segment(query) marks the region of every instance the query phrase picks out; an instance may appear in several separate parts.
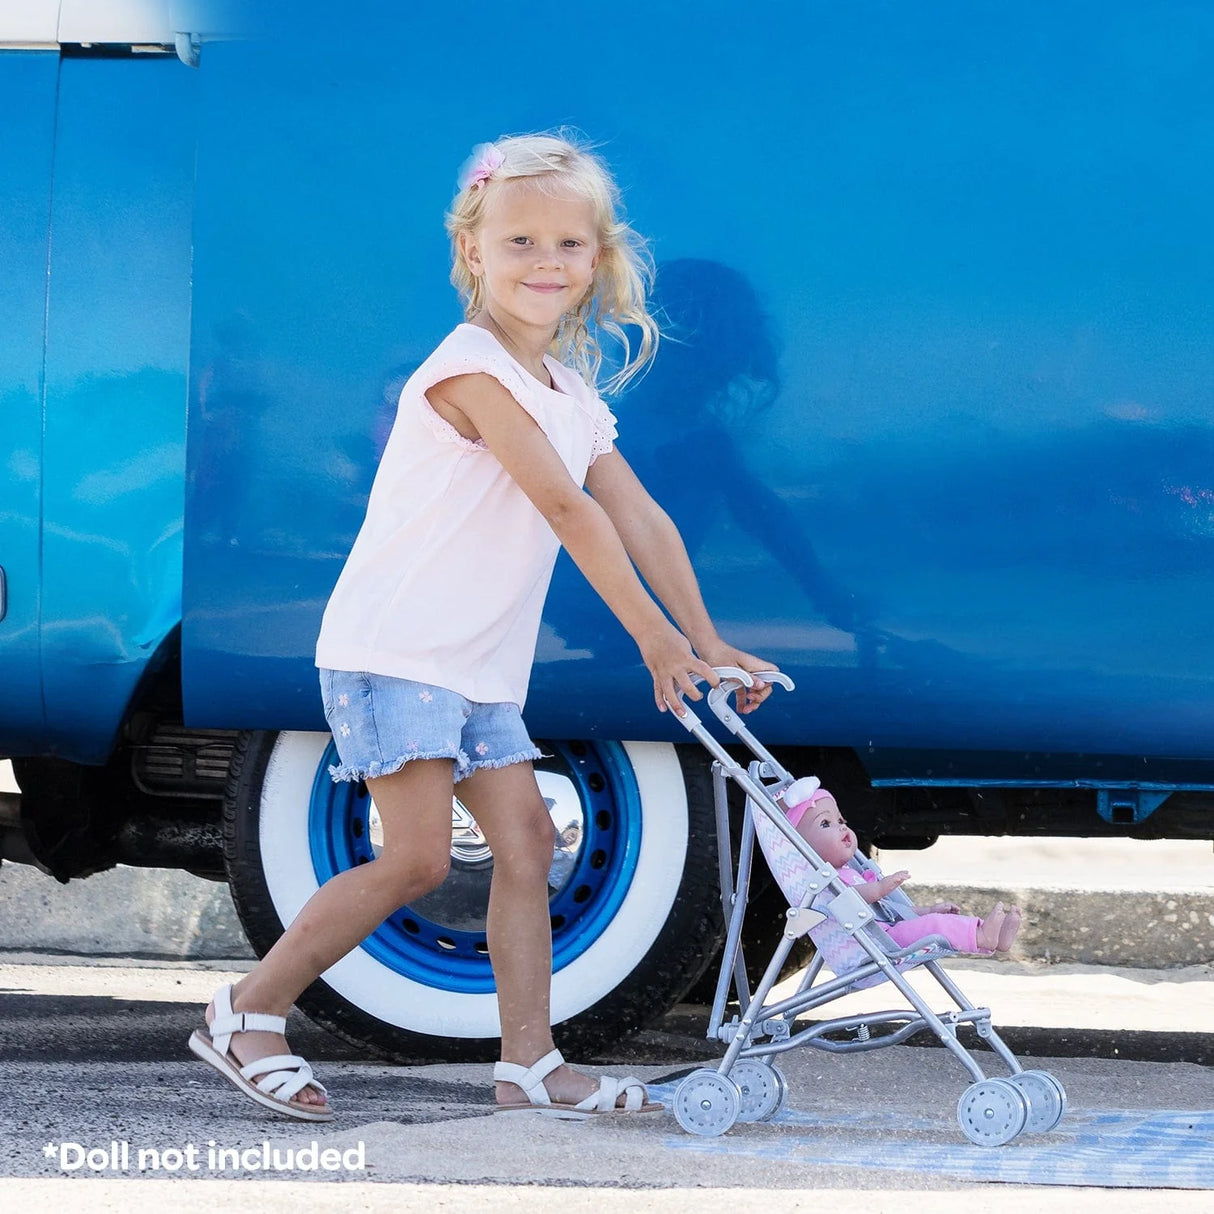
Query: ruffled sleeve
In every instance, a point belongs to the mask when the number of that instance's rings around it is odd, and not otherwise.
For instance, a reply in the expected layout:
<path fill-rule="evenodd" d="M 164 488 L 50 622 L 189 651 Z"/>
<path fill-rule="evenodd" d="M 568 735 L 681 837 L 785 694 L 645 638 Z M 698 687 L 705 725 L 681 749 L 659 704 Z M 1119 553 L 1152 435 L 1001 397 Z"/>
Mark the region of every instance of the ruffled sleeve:
<path fill-rule="evenodd" d="M 590 459 L 591 465 L 600 456 L 611 451 L 618 436 L 617 419 L 600 398 L 597 402 L 598 407 L 593 420 L 593 435 Z"/>
<path fill-rule="evenodd" d="M 509 359 L 491 334 L 475 326 L 464 325 L 454 331 L 413 374 L 402 390 L 401 405 L 412 404 L 425 425 L 439 441 L 450 442 L 470 451 L 484 451 L 489 449 L 482 439 L 469 440 L 433 409 L 426 396 L 428 389 L 447 379 L 462 375 L 484 373 L 496 379 L 542 428 L 546 430 L 545 419 L 523 372 Z"/>

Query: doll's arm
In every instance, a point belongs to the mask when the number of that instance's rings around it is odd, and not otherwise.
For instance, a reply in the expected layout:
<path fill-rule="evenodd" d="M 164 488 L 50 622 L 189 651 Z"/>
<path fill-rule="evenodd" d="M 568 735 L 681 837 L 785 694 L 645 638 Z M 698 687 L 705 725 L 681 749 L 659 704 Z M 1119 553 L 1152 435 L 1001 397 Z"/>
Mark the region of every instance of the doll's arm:
<path fill-rule="evenodd" d="M 961 914 L 961 908 L 956 904 L 949 902 L 938 902 L 934 904 L 926 906 L 916 906 L 914 909 L 918 915 L 939 914 Z"/>
<path fill-rule="evenodd" d="M 877 880 L 858 883 L 853 887 L 863 900 L 871 905 L 882 898 L 886 897 L 897 889 L 908 879 L 910 874 L 906 869 L 895 873 L 883 876 Z"/>

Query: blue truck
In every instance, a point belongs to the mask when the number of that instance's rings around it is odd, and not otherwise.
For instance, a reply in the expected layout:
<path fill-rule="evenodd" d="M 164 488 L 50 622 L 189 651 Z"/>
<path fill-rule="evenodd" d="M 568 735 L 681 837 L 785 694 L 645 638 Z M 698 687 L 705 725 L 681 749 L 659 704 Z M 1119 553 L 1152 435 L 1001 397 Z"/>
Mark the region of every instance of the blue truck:
<path fill-rule="evenodd" d="M 776 2 L 627 5 L 595 16 L 555 3 L 288 5 L 36 1 L 0 7 L 0 461 L 0 755 L 11 757 L 21 792 L 0 797 L 0 854 L 68 882 L 120 864 L 178 868 L 228 883 L 252 945 L 263 952 L 321 881 L 376 854 L 380 824 L 364 787 L 334 787 L 312 654 L 321 611 L 357 529 L 402 380 L 459 318 L 441 220 L 459 163 L 475 143 L 506 133 L 572 124 L 596 140 L 622 181 L 632 222 L 653 239 L 666 341 L 650 374 L 618 401 L 622 450 L 683 531 L 724 636 L 781 664 L 799 687 L 765 705 L 755 728 L 791 770 L 819 774 L 869 841 L 924 846 L 943 833 L 1214 838 L 1214 227 L 1214 16 L 1200 5 L 1109 1 L 1011 5 Z M 638 654 L 570 564 L 560 563 L 542 630 L 527 713 L 553 818 L 554 1015 L 565 1043 L 592 1048 L 659 1016 L 694 987 L 722 942 L 708 759 L 654 709 Z M 492 854 L 457 802 L 449 882 L 391 919 L 303 996 L 317 1021 L 396 1058 L 485 1056 L 498 1029 L 483 923 Z"/>

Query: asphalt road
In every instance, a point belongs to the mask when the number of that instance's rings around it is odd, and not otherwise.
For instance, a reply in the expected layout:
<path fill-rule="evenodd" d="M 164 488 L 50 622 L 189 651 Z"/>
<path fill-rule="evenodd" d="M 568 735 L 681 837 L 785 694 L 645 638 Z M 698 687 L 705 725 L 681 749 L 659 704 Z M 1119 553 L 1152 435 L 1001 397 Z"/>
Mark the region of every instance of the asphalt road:
<path fill-rule="evenodd" d="M 800 1049 L 780 1060 L 791 1087 L 787 1108 L 771 1123 L 739 1125 L 719 1139 L 686 1136 L 669 1113 L 575 1123 L 493 1115 L 487 1065 L 384 1066 L 300 1018 L 291 1022 L 291 1047 L 310 1057 L 331 1093 L 339 1119 L 324 1127 L 301 1126 L 260 1111 L 187 1054 L 183 1045 L 212 989 L 246 963 L 118 962 L 10 954 L 0 966 L 0 1170 L 0 1203 L 23 1211 L 62 1206 L 68 1183 L 72 1200 L 92 1209 L 214 1205 L 263 1210 L 302 1204 L 315 1209 L 498 1208 L 613 1209 L 643 1199 L 655 1209 L 793 1209 L 862 1201 L 865 1210 L 1033 1210 L 1056 1203 L 1071 1210 L 1208 1210 L 1214 1176 L 1214 968 L 1154 971 L 981 962 L 951 962 L 949 969 L 972 1000 L 993 1008 L 995 1021 L 1025 1064 L 1049 1070 L 1065 1084 L 1071 1106 L 1059 1129 L 992 1150 L 973 1146 L 960 1134 L 954 1109 L 968 1078 L 946 1050 L 908 1045 L 846 1058 Z M 703 1039 L 704 1009 L 684 1005 L 640 1037 L 591 1062 L 638 1074 L 667 1102 L 680 1075 L 719 1052 Z M 313 1143 L 340 1152 L 341 1165 L 327 1171 L 301 1163 L 267 1171 L 258 1160 L 285 1163 Z M 210 1149 L 241 1152 L 241 1167 L 211 1165 Z M 889 989 L 852 998 L 890 1006 Z"/>
<path fill-rule="evenodd" d="M 332 1095 L 339 1118 L 329 1126 L 305 1127 L 258 1110 L 190 1056 L 184 1045 L 213 989 L 251 964 L 225 890 L 182 874 L 120 870 L 64 888 L 18 865 L 0 871 L 0 1209 L 117 1211 L 212 1210 L 595 1210 L 721 1211 L 858 1207 L 868 1214 L 956 1211 L 1208 1211 L 1214 1186 L 1214 889 L 1210 845 L 1116 841 L 948 840 L 923 853 L 882 855 L 887 868 L 910 867 L 917 884 L 962 902 L 1009 893 L 1031 909 L 1018 961 L 953 960 L 948 968 L 972 1000 L 993 1010 L 995 1024 L 1025 1065 L 1050 1070 L 1067 1088 L 1071 1107 L 1057 1130 L 989 1150 L 968 1144 L 957 1127 L 956 1104 L 969 1079 L 947 1052 L 929 1042 L 844 1058 L 800 1049 L 780 1059 L 791 1089 L 787 1106 L 773 1122 L 738 1126 L 719 1139 L 687 1136 L 669 1113 L 571 1123 L 493 1115 L 488 1066 L 387 1066 L 294 1016 L 291 1046 L 311 1059 Z M 578 1061 L 640 1076 L 668 1104 L 680 1076 L 721 1053 L 703 1038 L 706 1009 L 686 1005 L 603 1057 Z M 851 997 L 853 1011 L 892 1004 L 887 989 Z M 331 1170 L 309 1165 L 311 1143 L 339 1153 Z M 252 1166 L 278 1149 L 282 1169 Z"/>

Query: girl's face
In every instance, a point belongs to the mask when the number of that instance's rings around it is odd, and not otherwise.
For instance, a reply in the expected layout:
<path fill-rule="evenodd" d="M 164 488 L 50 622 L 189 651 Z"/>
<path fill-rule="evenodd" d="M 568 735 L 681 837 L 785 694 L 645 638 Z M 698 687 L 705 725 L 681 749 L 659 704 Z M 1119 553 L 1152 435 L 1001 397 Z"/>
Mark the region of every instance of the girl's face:
<path fill-rule="evenodd" d="M 820 857 L 836 868 L 846 864 L 855 854 L 857 845 L 855 837 L 842 817 L 833 798 L 823 799 L 809 809 L 798 824 L 798 830 Z"/>
<path fill-rule="evenodd" d="M 552 197 L 524 179 L 491 184 L 484 218 L 477 231 L 461 235 L 460 248 L 470 272 L 482 281 L 486 309 L 494 319 L 554 333 L 563 315 L 576 309 L 590 289 L 600 254 L 593 204 L 574 197 Z"/>

